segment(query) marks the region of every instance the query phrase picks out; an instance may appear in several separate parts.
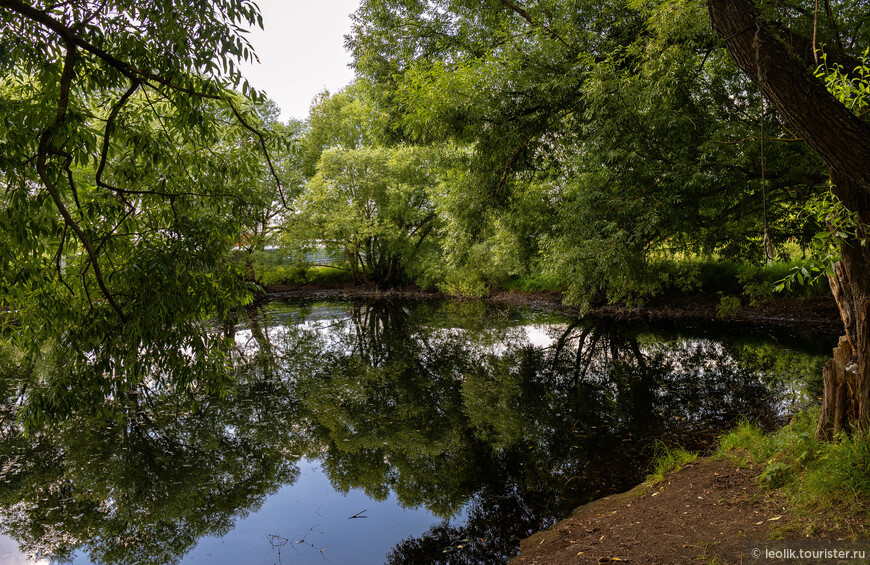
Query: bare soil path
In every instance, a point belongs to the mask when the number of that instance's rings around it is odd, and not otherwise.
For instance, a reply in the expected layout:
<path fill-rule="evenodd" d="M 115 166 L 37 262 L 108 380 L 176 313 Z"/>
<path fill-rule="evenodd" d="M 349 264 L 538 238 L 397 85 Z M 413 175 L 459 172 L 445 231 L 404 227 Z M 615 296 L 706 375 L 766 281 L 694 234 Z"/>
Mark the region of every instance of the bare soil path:
<path fill-rule="evenodd" d="M 600 499 L 576 509 L 572 516 L 522 542 L 519 556 L 510 561 L 510 565 L 543 565 L 621 563 L 652 565 L 683 564 L 743 564 L 747 542 L 767 539 L 771 529 L 784 527 L 791 519 L 774 499 L 760 490 L 755 480 L 756 473 L 751 469 L 741 469 L 730 459 L 708 458 L 697 459 L 655 486 L 642 485 L 628 492 Z"/>

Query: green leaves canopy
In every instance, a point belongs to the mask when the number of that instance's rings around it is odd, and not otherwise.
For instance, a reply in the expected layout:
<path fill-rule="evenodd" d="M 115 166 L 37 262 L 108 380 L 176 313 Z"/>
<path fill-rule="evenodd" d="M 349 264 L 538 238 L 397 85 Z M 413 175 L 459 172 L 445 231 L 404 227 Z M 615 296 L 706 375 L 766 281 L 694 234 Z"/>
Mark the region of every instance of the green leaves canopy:
<path fill-rule="evenodd" d="M 655 277 L 649 261 L 661 253 L 713 253 L 745 259 L 760 258 L 763 224 L 762 174 L 768 180 L 768 214 L 776 240 L 805 242 L 811 232 L 795 219 L 790 206 L 819 190 L 826 173 L 819 160 L 783 128 L 777 115 L 764 115 L 767 145 L 764 163 L 759 160 L 762 112 L 758 91 L 737 69 L 710 27 L 703 2 L 590 2 L 583 0 L 554 0 L 470 2 L 429 0 L 366 0 L 356 15 L 348 46 L 353 50 L 356 68 L 390 112 L 393 125 L 407 137 L 425 143 L 449 139 L 472 147 L 475 156 L 456 194 L 466 204 L 455 206 L 450 228 L 465 235 L 450 235 L 457 240 L 485 242 L 492 249 L 504 239 L 517 239 L 528 269 L 548 271 L 563 282 L 573 299 L 584 304 L 599 298 L 617 300 L 655 290 Z M 461 259 L 473 265 L 479 253 Z M 467 252 L 472 244 L 451 248 Z"/>
<path fill-rule="evenodd" d="M 180 379 L 190 386 L 216 386 L 226 377 L 219 336 L 205 332 L 204 320 L 250 300 L 249 290 L 224 259 L 263 203 L 263 180 L 277 184 L 270 159 L 261 157 L 267 145 L 255 107 L 232 90 L 236 86 L 258 98 L 235 70 L 239 60 L 253 58 L 243 28 L 262 24 L 255 4 L 244 0 L 188 2 L 73 1 L 61 4 L 0 0 L 0 184 L 0 303 L 10 310 L 18 341 L 27 351 L 32 380 L 24 389 L 33 416 L 70 413 L 74 408 L 132 392 L 145 379 Z M 176 371 L 182 365 L 200 368 L 193 382 Z"/>
<path fill-rule="evenodd" d="M 435 174 L 435 152 L 421 147 L 374 148 L 344 149 L 333 148 L 324 151 L 319 161 L 317 174 L 310 180 L 302 197 L 301 221 L 309 227 L 302 233 L 310 233 L 326 245 L 342 249 L 356 278 L 388 286 L 400 282 L 410 263 L 414 260 L 427 236 L 436 224 L 429 193 L 437 182 Z"/>

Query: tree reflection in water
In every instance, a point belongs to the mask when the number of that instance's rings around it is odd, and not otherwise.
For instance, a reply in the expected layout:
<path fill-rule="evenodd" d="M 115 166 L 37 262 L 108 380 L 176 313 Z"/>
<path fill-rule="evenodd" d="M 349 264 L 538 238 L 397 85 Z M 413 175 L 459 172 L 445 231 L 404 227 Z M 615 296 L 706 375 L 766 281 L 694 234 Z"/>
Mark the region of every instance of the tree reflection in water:
<path fill-rule="evenodd" d="M 563 321 L 554 315 L 499 309 L 479 303 L 373 303 L 350 305 L 272 305 L 249 310 L 221 328 L 239 344 L 231 359 L 238 374 L 237 383 L 220 395 L 203 391 L 191 399 L 170 389 L 148 388 L 23 435 L 17 422 L 15 401 L 21 372 L 7 350 L 0 371 L 5 394 L 0 451 L 0 522 L 28 553 L 63 559 L 79 548 L 101 563 L 173 563 L 187 553 L 202 536 L 227 533 L 238 518 L 256 510 L 268 495 L 297 479 L 299 457 L 316 458 L 338 492 L 360 489 L 378 501 L 393 493 L 403 507 L 425 507 L 445 520 L 465 509 L 467 519 L 461 526 L 445 522 L 397 544 L 388 557 L 390 563 L 498 563 L 515 554 L 518 540 L 558 519 L 586 500 L 629 488 L 643 478 L 656 440 L 701 449 L 740 415 L 770 426 L 782 416 L 783 394 L 819 372 L 825 352 L 799 352 L 766 338 L 685 336 L 675 332 L 654 332 L 612 321 Z M 530 320 L 547 339 L 529 342 Z"/>

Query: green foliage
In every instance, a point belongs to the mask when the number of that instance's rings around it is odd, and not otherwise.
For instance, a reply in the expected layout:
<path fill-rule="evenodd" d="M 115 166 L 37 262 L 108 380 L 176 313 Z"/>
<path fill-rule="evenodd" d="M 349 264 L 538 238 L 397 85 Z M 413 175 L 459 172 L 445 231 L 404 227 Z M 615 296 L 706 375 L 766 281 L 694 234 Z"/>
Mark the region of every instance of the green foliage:
<path fill-rule="evenodd" d="M 823 79 L 828 90 L 841 102 L 855 113 L 860 115 L 864 113 L 870 105 L 870 62 L 868 62 L 868 54 L 870 49 L 866 49 L 860 57 L 859 64 L 847 70 L 838 64 L 829 65 L 827 54 L 821 53 L 821 63 L 814 73 L 816 77 Z"/>
<path fill-rule="evenodd" d="M 749 306 L 756 307 L 772 299 L 774 295 L 774 286 L 762 276 L 762 269 L 755 267 L 746 270 L 738 275 L 738 280 L 743 287 L 743 294 L 749 298 Z"/>
<path fill-rule="evenodd" d="M 644 296 L 673 292 L 688 294 L 712 294 L 723 293 L 744 296 L 753 308 L 777 297 L 796 298 L 811 296 L 824 297 L 831 295 L 825 278 L 820 278 L 810 284 L 776 290 L 782 279 L 805 261 L 799 260 L 774 263 L 770 265 L 758 265 L 729 260 L 694 257 L 683 257 L 677 258 L 660 256 L 652 260 L 649 266 L 651 273 Z M 551 275 L 531 270 L 528 275 L 509 277 L 503 283 L 495 282 L 492 288 L 509 290 L 562 292 L 564 287 L 560 279 Z"/>
<path fill-rule="evenodd" d="M 585 306 L 608 300 L 635 302 L 663 286 L 653 264 L 660 255 L 713 254 L 751 263 L 762 258 L 763 215 L 767 214 L 775 243 L 807 242 L 817 227 L 806 217 L 797 217 L 789 206 L 819 192 L 818 185 L 826 176 L 823 164 L 803 145 L 781 142 L 766 146 L 764 166 L 770 205 L 762 211 L 761 168 L 757 160 L 761 109 L 758 93 L 719 46 L 702 3 L 647 2 L 535 1 L 524 4 L 521 13 L 502 3 L 484 6 L 473 2 L 366 0 L 354 17 L 354 30 L 348 40 L 357 68 L 372 97 L 380 101 L 396 134 L 426 144 L 448 140 L 467 150 L 461 170 L 452 170 L 446 188 L 435 201 L 444 224 L 443 245 L 449 266 L 443 287 L 477 294 L 514 278 L 540 273 L 566 291 L 567 299 Z M 769 113 L 765 118 L 766 137 L 788 136 L 779 117 Z"/>
<path fill-rule="evenodd" d="M 762 442 L 765 436 L 763 432 L 758 426 L 753 424 L 747 418 L 741 418 L 734 429 L 720 439 L 719 449 L 718 454 L 722 455 L 734 450 L 748 450 L 757 446 Z"/>
<path fill-rule="evenodd" d="M 303 263 L 292 265 L 279 265 L 266 267 L 262 276 L 262 284 L 266 285 L 279 284 L 293 285 L 339 283 L 352 281 L 352 276 L 349 270 L 323 266 L 307 266 Z"/>
<path fill-rule="evenodd" d="M 713 294 L 717 293 L 740 294 L 748 298 L 750 306 L 756 306 L 775 297 L 828 296 L 829 292 L 826 279 L 819 279 L 808 285 L 779 289 L 778 286 L 784 278 L 798 266 L 804 264 L 804 260 L 795 260 L 784 262 L 777 262 L 770 265 L 759 265 L 731 260 L 694 257 L 683 257 L 678 259 L 660 258 L 651 263 L 657 277 L 655 289 L 662 292 L 671 291 L 686 293 L 698 293 Z"/>
<path fill-rule="evenodd" d="M 308 128 L 301 142 L 304 155 L 302 169 L 307 178 L 305 187 L 296 200 L 297 212 L 284 223 L 284 242 L 289 247 L 304 250 L 320 246 L 345 261 L 355 281 L 383 286 L 393 286 L 415 278 L 432 279 L 431 264 L 437 256 L 437 247 L 429 241 L 440 228 L 433 198 L 446 163 L 450 159 L 449 152 L 439 148 L 383 143 L 381 111 L 367 100 L 361 89 L 355 85 L 333 96 L 324 95 L 312 111 Z"/>
<path fill-rule="evenodd" d="M 779 281 L 776 288 L 779 291 L 802 285 L 815 285 L 820 280 L 834 274 L 834 264 L 838 261 L 841 247 L 845 245 L 858 245 L 863 246 L 867 245 L 866 226 L 862 225 L 856 213 L 851 211 L 833 194 L 829 193 L 810 199 L 799 208 L 800 213 L 814 219 L 816 224 L 827 227 L 822 231 L 818 231 L 809 243 L 810 256 Z M 838 64 L 829 65 L 827 54 L 821 53 L 821 62 L 814 75 L 823 80 L 828 91 L 847 107 L 860 116 L 867 112 L 870 89 L 870 67 L 868 63 L 868 49 L 859 58 L 859 63 L 847 72 Z"/>
<path fill-rule="evenodd" d="M 784 463 L 774 462 L 769 464 L 759 476 L 758 479 L 760 483 L 769 488 L 779 488 L 785 485 L 791 479 L 792 469 Z"/>
<path fill-rule="evenodd" d="M 681 468 L 687 464 L 696 460 L 699 454 L 690 452 L 681 447 L 672 448 L 661 442 L 657 442 L 652 463 L 650 464 L 651 472 L 647 477 L 647 481 L 654 485 L 664 480 L 668 474 Z"/>
<path fill-rule="evenodd" d="M 722 318 L 728 318 L 732 317 L 738 313 L 742 306 L 740 298 L 735 296 L 722 295 L 719 304 L 717 305 L 716 312 L 717 317 Z"/>
<path fill-rule="evenodd" d="M 311 240 L 317 239 L 331 249 L 339 249 L 349 262 L 352 274 L 358 280 L 389 286 L 401 282 L 419 253 L 426 250 L 426 238 L 434 229 L 436 216 L 432 210 L 428 192 L 437 181 L 431 162 L 436 156 L 424 147 L 389 148 L 329 149 L 323 152 L 318 165 L 318 172 L 309 182 L 299 201 L 300 211 L 294 227 Z"/>
<path fill-rule="evenodd" d="M 742 461 L 762 468 L 758 479 L 765 488 L 776 489 L 788 502 L 789 506 L 810 518 L 810 527 L 816 526 L 813 514 L 823 509 L 828 516 L 850 521 L 866 512 L 866 501 L 870 493 L 870 440 L 866 434 L 839 437 L 833 443 L 815 439 L 815 429 L 818 419 L 818 409 L 797 414 L 788 425 L 771 434 L 765 434 L 758 428 L 743 420 L 733 432 L 720 439 L 720 454 L 737 458 Z M 860 526 L 854 535 L 866 535 Z"/>
<path fill-rule="evenodd" d="M 313 104 L 307 123 L 307 129 L 300 145 L 302 158 L 301 171 L 306 178 L 314 177 L 323 151 L 329 148 L 352 150 L 379 145 L 386 127 L 384 114 L 376 107 L 366 101 L 365 94 L 360 85 L 354 84 L 339 92 L 331 95 L 327 92 L 322 92 Z"/>
<path fill-rule="evenodd" d="M 145 3 L 115 0 L 99 3 L 76 1 L 61 3 L 4 3 L 0 10 L 0 185 L 0 301 L 15 312 L 7 318 L 27 365 L 35 367 L 22 402 L 26 422 L 68 416 L 80 408 L 98 408 L 105 400 L 132 394 L 149 379 L 186 388 L 220 389 L 228 380 L 225 339 L 208 331 L 209 321 L 251 301 L 251 287 L 228 255 L 244 234 L 261 220 L 263 211 L 280 187 L 265 149 L 280 146 L 280 137 L 264 133 L 274 110 L 238 75 L 238 61 L 253 59 L 244 28 L 262 24 L 257 6 L 241 0 L 218 0 L 194 4 L 165 0 Z"/>
<path fill-rule="evenodd" d="M 562 289 L 555 281 L 541 274 L 542 275 L 532 275 L 524 277 L 519 277 L 511 279 L 504 285 L 504 289 L 508 290 L 531 291 L 560 292 Z"/>
<path fill-rule="evenodd" d="M 807 259 L 794 266 L 788 274 L 777 282 L 776 290 L 780 291 L 801 285 L 813 286 L 834 273 L 834 264 L 839 258 L 839 250 L 841 245 L 866 245 L 866 239 L 856 214 L 848 210 L 838 198 L 829 193 L 821 197 L 813 199 L 804 205 L 802 212 L 815 219 L 818 224 L 827 224 L 827 230 L 817 232 L 810 242 L 810 254 Z"/>

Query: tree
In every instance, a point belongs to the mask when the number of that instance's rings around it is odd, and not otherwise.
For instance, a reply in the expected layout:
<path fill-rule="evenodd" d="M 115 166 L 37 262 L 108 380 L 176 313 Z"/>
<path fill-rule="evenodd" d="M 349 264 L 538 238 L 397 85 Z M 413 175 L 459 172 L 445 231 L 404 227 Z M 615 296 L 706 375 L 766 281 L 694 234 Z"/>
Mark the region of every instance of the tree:
<path fill-rule="evenodd" d="M 401 148 L 365 148 L 353 150 L 330 149 L 323 153 L 318 164 L 318 173 L 310 180 L 303 196 L 302 221 L 311 226 L 310 233 L 328 246 L 341 248 L 355 280 L 387 287 L 403 282 L 407 270 L 418 256 L 426 239 L 436 225 L 436 217 L 428 194 L 436 182 L 432 152 L 424 148 L 405 147 Z"/>
<path fill-rule="evenodd" d="M 301 246 L 323 245 L 345 259 L 355 281 L 390 287 L 406 281 L 408 270 L 419 266 L 423 258 L 432 251 L 428 241 L 439 225 L 432 195 L 439 183 L 444 152 L 436 148 L 390 143 L 384 138 L 382 112 L 368 101 L 358 86 L 354 86 L 333 96 L 325 95 L 312 111 L 308 128 L 302 140 L 302 172 L 309 178 L 296 203 L 297 213 L 287 221 L 289 236 Z"/>
<path fill-rule="evenodd" d="M 292 201 L 303 191 L 305 180 L 302 169 L 303 153 L 300 149 L 300 139 L 305 128 L 303 122 L 292 118 L 286 123 L 277 122 L 278 109 L 272 101 L 267 101 L 264 108 L 256 107 L 259 113 L 264 113 L 263 122 L 269 132 L 268 153 L 261 153 L 259 161 L 265 166 L 267 157 L 271 159 L 278 176 L 264 176 L 254 179 L 259 183 L 260 199 L 251 202 L 244 217 L 250 217 L 247 229 L 240 237 L 235 258 L 241 263 L 245 279 L 261 284 L 265 265 L 285 259 L 274 250 L 279 246 L 282 227 L 292 214 Z M 282 184 L 276 184 L 276 178 L 280 178 Z M 267 250 L 272 245 L 273 250 Z"/>
<path fill-rule="evenodd" d="M 234 91 L 236 87 L 258 99 L 236 70 L 238 60 L 253 58 L 243 28 L 263 24 L 255 4 L 242 0 L 221 0 L 193 3 L 164 0 L 144 3 L 127 0 L 63 2 L 1 0 L 0 7 L 0 103 L 2 107 L 0 177 L 4 189 L 0 201 L 0 302 L 12 310 L 19 343 L 27 351 L 32 380 L 20 391 L 36 413 L 61 415 L 89 402 L 133 392 L 146 377 L 173 380 L 177 367 L 197 365 L 203 370 L 195 380 L 202 386 L 218 386 L 226 377 L 222 338 L 204 331 L 204 322 L 250 300 L 251 292 L 225 259 L 238 238 L 257 217 L 251 212 L 264 205 L 260 180 L 275 176 L 251 101 Z"/>
<path fill-rule="evenodd" d="M 752 2 L 745 0 L 708 0 L 710 20 L 741 69 L 759 85 L 765 96 L 788 121 L 795 130 L 829 165 L 832 192 L 858 220 L 858 231 L 840 243 L 841 258 L 828 278 L 846 328 L 845 334 L 824 370 L 825 391 L 817 435 L 830 438 L 837 432 L 867 429 L 870 424 L 870 249 L 866 244 L 870 214 L 870 125 L 837 100 L 794 53 Z M 854 63 L 845 72 L 855 71 Z"/>
<path fill-rule="evenodd" d="M 449 196 L 448 237 L 463 244 L 448 246 L 454 260 L 473 270 L 485 253 L 511 249 L 511 272 L 545 271 L 564 284 L 570 300 L 587 306 L 595 301 L 634 298 L 657 290 L 656 256 L 672 253 L 716 254 L 761 260 L 766 217 L 777 244 L 793 237 L 806 243 L 808 232 L 789 208 L 818 193 L 825 176 L 821 162 L 782 128 L 777 115 L 763 112 L 756 88 L 730 60 L 712 31 L 702 4 L 666 2 L 508 1 L 472 2 L 366 0 L 355 16 L 353 33 L 348 40 L 358 71 L 379 97 L 392 104 L 391 121 L 404 135 L 423 144 L 447 139 L 472 149 L 467 173 L 457 178 Z M 770 142 L 763 161 L 758 157 L 762 122 Z M 486 252 L 468 253 L 480 244 Z"/>
<path fill-rule="evenodd" d="M 864 244 L 870 212 L 868 154 L 870 126 L 830 94 L 810 70 L 820 63 L 818 48 L 824 44 L 827 62 L 850 74 L 861 64 L 854 53 L 869 41 L 864 3 L 846 1 L 822 13 L 809 2 L 765 4 L 763 12 L 750 1 L 709 0 L 706 15 L 702 3 L 543 1 L 523 3 L 493 0 L 482 15 L 470 3 L 418 0 L 397 11 L 393 0 L 366 0 L 358 13 L 350 40 L 358 70 L 400 105 L 395 121 L 420 138 L 446 136 L 475 142 L 479 154 L 474 166 L 479 186 L 488 187 L 478 202 L 508 210 L 517 186 L 540 186 L 539 195 L 553 208 L 554 228 L 534 234 L 542 257 L 569 288 L 569 297 L 584 303 L 601 296 L 614 301 L 656 289 L 650 259 L 662 251 L 740 253 L 737 241 L 754 235 L 757 258 L 768 233 L 806 243 L 815 222 L 795 223 L 792 210 L 819 196 L 828 164 L 834 193 L 858 226 L 840 245 L 841 259 L 829 278 L 848 332 L 825 371 L 826 391 L 818 434 L 830 438 L 836 431 L 867 428 L 870 415 L 870 252 Z M 758 90 L 779 113 L 766 112 Z M 467 225 L 473 233 L 477 213 L 471 213 Z"/>

